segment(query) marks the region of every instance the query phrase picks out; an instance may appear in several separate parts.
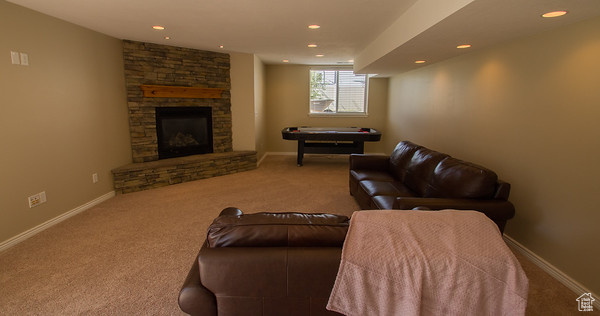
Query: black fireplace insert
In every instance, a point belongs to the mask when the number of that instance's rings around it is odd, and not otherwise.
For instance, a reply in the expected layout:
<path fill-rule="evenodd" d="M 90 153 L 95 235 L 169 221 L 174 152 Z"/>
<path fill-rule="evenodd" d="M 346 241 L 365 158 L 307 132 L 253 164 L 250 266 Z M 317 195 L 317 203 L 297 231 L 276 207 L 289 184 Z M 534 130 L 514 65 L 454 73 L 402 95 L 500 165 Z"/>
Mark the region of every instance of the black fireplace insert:
<path fill-rule="evenodd" d="M 212 107 L 156 107 L 156 126 L 158 142 L 158 149 L 159 159 L 171 158 L 199 154 L 213 153 L 212 120 Z"/>

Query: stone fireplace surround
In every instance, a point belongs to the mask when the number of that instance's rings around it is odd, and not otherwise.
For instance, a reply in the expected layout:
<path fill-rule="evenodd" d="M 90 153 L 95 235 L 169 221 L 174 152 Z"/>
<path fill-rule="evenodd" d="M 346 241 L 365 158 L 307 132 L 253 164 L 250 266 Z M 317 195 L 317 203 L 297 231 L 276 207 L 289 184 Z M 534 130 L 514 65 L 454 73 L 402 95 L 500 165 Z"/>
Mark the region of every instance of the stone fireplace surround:
<path fill-rule="evenodd" d="M 232 152 L 232 127 L 230 97 L 230 62 L 227 54 L 124 40 L 123 51 L 133 163 L 112 170 L 116 193 L 124 193 L 138 191 L 162 186 L 248 170 L 256 168 L 256 151 Z M 155 111 L 156 107 L 212 107 L 213 153 L 158 160 L 158 152 Z M 167 98 L 145 97 L 140 85 L 151 85 L 216 88 L 223 89 L 220 98 Z"/>

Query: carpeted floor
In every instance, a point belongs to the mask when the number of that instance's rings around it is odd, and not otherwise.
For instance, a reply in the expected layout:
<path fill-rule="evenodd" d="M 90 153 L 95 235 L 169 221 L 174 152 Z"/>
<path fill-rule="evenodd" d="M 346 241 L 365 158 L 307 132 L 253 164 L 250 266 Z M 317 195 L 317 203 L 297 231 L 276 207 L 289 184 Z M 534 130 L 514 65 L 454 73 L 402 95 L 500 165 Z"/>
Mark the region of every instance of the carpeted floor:
<path fill-rule="evenodd" d="M 306 158 L 304 167 L 296 167 L 295 156 L 268 156 L 257 170 L 180 184 L 162 188 L 117 196 L 42 232 L 0 254 L 0 315 L 181 315 L 177 302 L 178 291 L 205 237 L 207 227 L 221 209 L 234 205 L 247 213 L 263 211 L 283 211 L 326 212 L 350 215 L 359 208 L 348 192 L 348 169 L 346 157 L 311 156 Z M 530 280 L 528 315 L 565 315 L 577 313 L 576 295 L 523 257 L 517 254 Z"/>

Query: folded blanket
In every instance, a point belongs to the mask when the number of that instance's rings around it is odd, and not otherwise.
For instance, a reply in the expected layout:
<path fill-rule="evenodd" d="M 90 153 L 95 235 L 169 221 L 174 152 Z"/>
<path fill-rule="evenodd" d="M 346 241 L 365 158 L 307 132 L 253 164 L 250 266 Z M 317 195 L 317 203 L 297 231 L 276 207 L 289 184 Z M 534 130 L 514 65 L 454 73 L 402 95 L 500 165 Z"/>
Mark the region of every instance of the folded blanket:
<path fill-rule="evenodd" d="M 328 302 L 327 309 L 348 315 L 524 315 L 527 302 L 528 280 L 518 261 L 504 242 L 496 225 L 481 212 L 460 210 L 422 211 L 377 210 L 355 212 L 352 216 L 348 233 L 343 247 L 342 258 L 335 284 Z"/>

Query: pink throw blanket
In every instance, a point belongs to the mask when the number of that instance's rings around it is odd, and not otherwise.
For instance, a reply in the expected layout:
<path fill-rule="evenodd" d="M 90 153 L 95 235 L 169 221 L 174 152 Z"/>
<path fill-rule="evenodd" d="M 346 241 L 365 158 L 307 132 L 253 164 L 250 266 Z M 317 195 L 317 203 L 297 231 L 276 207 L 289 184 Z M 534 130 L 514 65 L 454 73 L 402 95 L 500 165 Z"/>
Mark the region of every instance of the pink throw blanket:
<path fill-rule="evenodd" d="M 524 315 L 527 302 L 528 280 L 518 261 L 505 243 L 495 223 L 479 212 L 462 210 L 422 211 L 377 210 L 355 212 L 352 216 L 348 233 L 343 247 L 342 258 L 334 287 L 328 302 L 327 309 L 348 315 Z"/>

